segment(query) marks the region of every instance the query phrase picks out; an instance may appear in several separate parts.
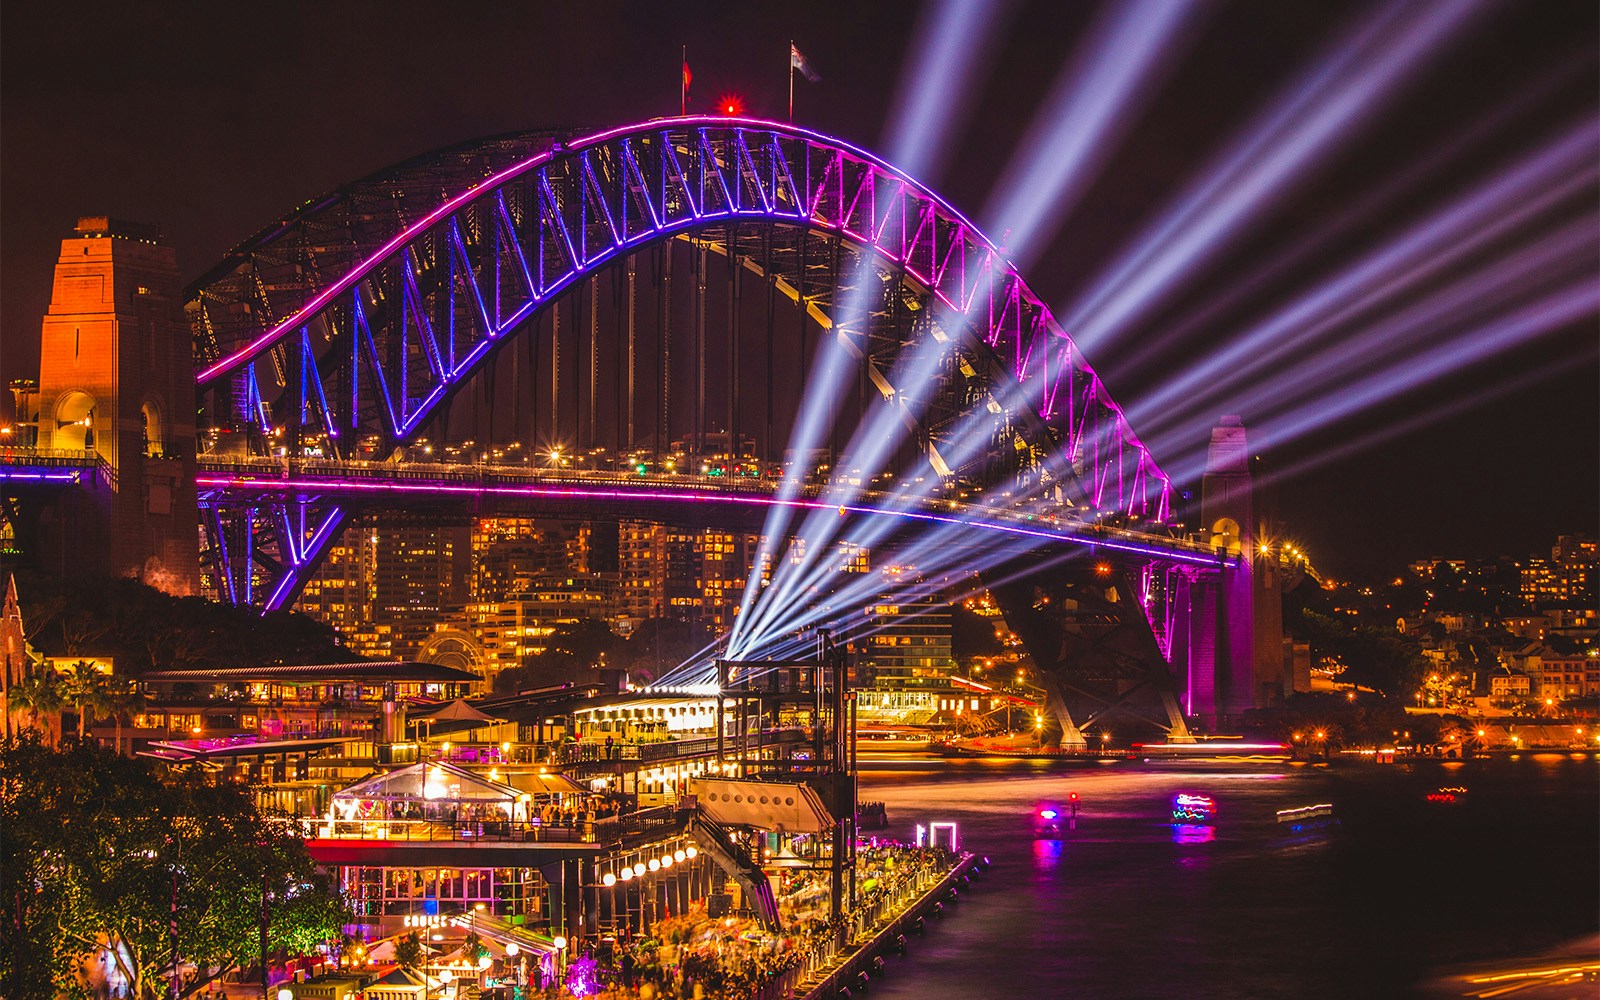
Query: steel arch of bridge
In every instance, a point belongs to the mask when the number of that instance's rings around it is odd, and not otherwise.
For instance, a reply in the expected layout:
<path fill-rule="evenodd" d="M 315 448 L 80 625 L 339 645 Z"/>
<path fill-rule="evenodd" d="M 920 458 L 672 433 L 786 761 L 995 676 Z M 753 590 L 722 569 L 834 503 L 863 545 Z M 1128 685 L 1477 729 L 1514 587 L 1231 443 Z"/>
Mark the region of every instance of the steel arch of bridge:
<path fill-rule="evenodd" d="M 424 212 L 388 225 L 383 242 L 351 254 L 347 235 L 326 227 L 285 255 L 267 238 L 214 280 L 234 289 L 226 300 L 202 284 L 189 303 L 202 365 L 196 381 L 213 426 L 240 431 L 253 452 L 299 454 L 303 437 L 315 434 L 332 455 L 348 454 L 357 438 L 378 436 L 380 453 L 407 443 L 494 352 L 562 293 L 624 255 L 658 242 L 743 223 L 774 223 L 829 234 L 898 269 L 964 322 L 1011 382 L 1011 399 L 1028 401 L 1031 421 L 1049 430 L 1051 470 L 1069 506 L 1119 512 L 1158 525 L 1169 517 L 1172 488 L 1072 340 L 999 249 L 944 200 L 864 150 L 814 132 L 762 121 L 708 117 L 656 121 L 603 132 L 508 163 L 503 151 L 494 172 L 439 198 Z M 210 569 L 221 597 L 274 609 L 288 604 L 342 527 L 346 509 L 336 496 L 307 493 L 266 502 L 216 489 L 201 494 Z M 342 255 L 306 250 L 318 241 L 343 247 Z M 285 221 L 315 231 L 317 218 Z"/>

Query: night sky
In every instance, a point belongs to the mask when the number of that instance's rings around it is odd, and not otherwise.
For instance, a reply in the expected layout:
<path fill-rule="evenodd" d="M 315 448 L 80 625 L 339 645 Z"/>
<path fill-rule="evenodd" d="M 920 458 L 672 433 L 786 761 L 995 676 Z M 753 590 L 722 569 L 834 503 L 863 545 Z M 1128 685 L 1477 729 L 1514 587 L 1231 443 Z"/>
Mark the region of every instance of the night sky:
<path fill-rule="evenodd" d="M 905 78 L 942 69 L 913 48 L 920 5 L 861 1 L 844 4 L 587 3 L 583 4 L 7 4 L 0 20 L 0 378 L 33 375 L 57 242 L 83 214 L 160 222 L 187 281 L 273 218 L 323 191 L 415 154 L 471 137 L 539 126 L 604 127 L 678 112 L 678 48 L 687 43 L 695 81 L 691 110 L 708 111 L 722 94 L 738 94 L 753 117 L 784 117 L 788 41 L 792 36 L 824 79 L 797 83 L 796 122 L 885 153 L 893 98 Z M 1450 415 L 1301 471 L 1277 485 L 1278 513 L 1318 563 L 1333 574 L 1386 574 L 1418 556 L 1520 555 L 1547 547 L 1558 533 L 1595 532 L 1600 516 L 1600 369 L 1594 315 L 1264 454 L 1265 468 L 1294 466 L 1446 406 Z M 1511 95 L 1529 97 L 1375 215 L 1347 226 L 1291 275 L 1252 292 L 1161 351 L 1132 360 L 1144 327 L 1090 353 L 1120 401 L 1131 402 L 1352 257 L 1382 245 L 1397 226 L 1568 125 L 1600 112 L 1600 9 L 1590 0 L 1495 3 L 1303 175 L 1289 195 L 1218 252 L 1143 323 L 1161 330 L 1270 263 L 1295 237 L 1338 220 L 1341 207 L 1480 124 Z M 1112 151 L 1096 182 L 1027 272 L 1031 285 L 1063 311 L 1220 146 L 1319 50 L 1370 5 L 1257 0 L 1205 4 L 1193 36 L 1167 67 L 1167 80 Z M 1096 7 L 1058 0 L 1017 7 L 942 161 L 921 178 L 961 210 L 977 217 Z M 1545 376 L 1510 393 L 1496 389 L 1538 370 Z M 1595 278 L 1594 239 L 1579 265 Z M 1203 446 L 1205 426 L 1195 424 L 1187 447 Z M 1594 189 L 1570 220 L 1595 211 Z"/>

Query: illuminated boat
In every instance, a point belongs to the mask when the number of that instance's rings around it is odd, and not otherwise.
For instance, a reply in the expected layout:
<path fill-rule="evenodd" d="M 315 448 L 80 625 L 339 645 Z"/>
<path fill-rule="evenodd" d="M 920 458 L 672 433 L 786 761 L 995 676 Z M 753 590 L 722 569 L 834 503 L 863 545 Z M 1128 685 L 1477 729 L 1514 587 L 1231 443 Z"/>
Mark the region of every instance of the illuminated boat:
<path fill-rule="evenodd" d="M 1176 824 L 1209 824 L 1215 821 L 1217 810 L 1216 802 L 1208 796 L 1186 793 L 1179 793 L 1172 799 L 1172 822 Z"/>

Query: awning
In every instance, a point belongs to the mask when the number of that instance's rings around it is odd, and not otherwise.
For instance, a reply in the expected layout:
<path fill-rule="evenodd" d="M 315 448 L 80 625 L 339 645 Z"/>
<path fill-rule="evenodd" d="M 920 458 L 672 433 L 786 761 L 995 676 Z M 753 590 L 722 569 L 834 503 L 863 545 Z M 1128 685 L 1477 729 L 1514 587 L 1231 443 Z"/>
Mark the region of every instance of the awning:
<path fill-rule="evenodd" d="M 560 773 L 514 773 L 506 776 L 511 784 L 521 791 L 537 795 L 554 794 L 573 794 L 586 793 L 588 790 Z"/>
<path fill-rule="evenodd" d="M 365 779 L 335 794 L 337 800 L 458 802 L 514 802 L 522 793 L 516 788 L 492 780 L 448 763 L 422 762 Z"/>
<path fill-rule="evenodd" d="M 464 699 L 458 698 L 444 705 L 431 709 L 413 710 L 409 713 L 414 721 L 441 722 L 449 721 L 464 722 L 497 723 L 505 720 L 488 715 L 467 703 Z"/>

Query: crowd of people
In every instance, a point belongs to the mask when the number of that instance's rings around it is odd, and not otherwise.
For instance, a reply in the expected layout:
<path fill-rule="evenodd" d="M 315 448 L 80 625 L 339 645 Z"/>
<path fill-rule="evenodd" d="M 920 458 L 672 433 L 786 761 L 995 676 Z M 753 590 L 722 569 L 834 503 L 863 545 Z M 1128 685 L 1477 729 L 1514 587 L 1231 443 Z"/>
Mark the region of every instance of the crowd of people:
<path fill-rule="evenodd" d="M 887 828 L 889 824 L 885 803 L 880 802 L 865 802 L 859 803 L 856 813 L 857 828 L 878 830 Z"/>
<path fill-rule="evenodd" d="M 955 860 L 950 852 L 937 848 L 914 848 L 890 841 L 870 840 L 859 845 L 856 860 L 856 905 L 837 924 L 831 914 L 828 872 L 803 870 L 784 873 L 778 897 L 782 931 L 772 932 L 745 916 L 711 917 L 704 903 L 694 903 L 686 912 L 658 920 L 647 937 L 602 943 L 586 958 L 582 983 L 552 990 L 551 997 L 584 996 L 600 1000 L 686 1000 L 751 997 L 787 973 L 803 965 L 809 956 L 830 949 L 842 924 L 900 890 L 910 888 L 948 870 Z"/>

